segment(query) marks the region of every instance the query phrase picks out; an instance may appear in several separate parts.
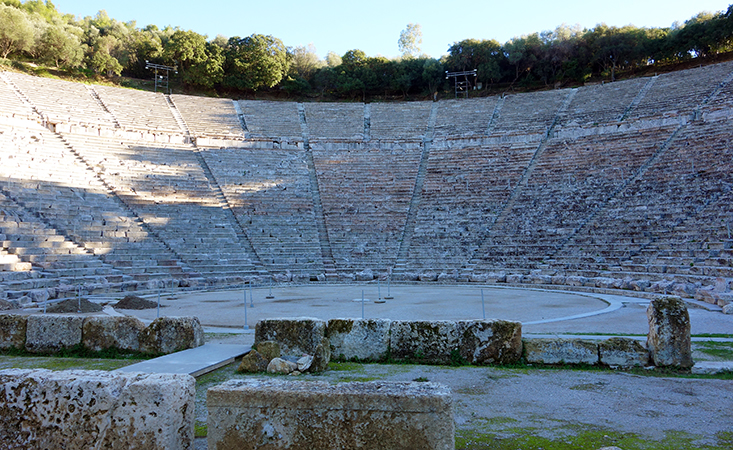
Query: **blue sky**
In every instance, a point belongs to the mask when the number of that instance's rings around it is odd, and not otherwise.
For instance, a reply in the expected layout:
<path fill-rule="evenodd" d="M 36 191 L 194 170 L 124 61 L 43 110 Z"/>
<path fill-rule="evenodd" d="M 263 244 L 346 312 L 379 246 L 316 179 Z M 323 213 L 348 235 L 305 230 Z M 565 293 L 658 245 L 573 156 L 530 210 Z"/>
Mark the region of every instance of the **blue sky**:
<path fill-rule="evenodd" d="M 409 23 L 421 24 L 423 36 L 422 52 L 434 57 L 441 57 L 452 43 L 465 39 L 494 39 L 503 43 L 515 36 L 552 29 L 563 23 L 590 28 L 601 22 L 616 26 L 633 25 L 651 27 L 668 27 L 675 21 L 683 22 L 699 12 L 726 10 L 733 0 L 616 0 L 612 1 L 570 0 L 551 2 L 546 0 L 461 2 L 428 0 L 416 1 L 384 0 L 361 0 L 357 2 L 344 2 L 320 0 L 237 1 L 225 0 L 192 1 L 188 0 L 53 0 L 59 11 L 82 17 L 96 14 L 100 10 L 106 10 L 110 17 L 125 22 L 136 19 L 139 28 L 152 23 L 161 27 L 170 25 L 192 30 L 212 38 L 218 34 L 244 37 L 254 33 L 274 35 L 289 46 L 314 44 L 321 58 L 331 50 L 340 55 L 351 49 L 360 49 L 370 56 L 382 55 L 388 57 L 399 56 L 397 42 L 400 32 Z"/>

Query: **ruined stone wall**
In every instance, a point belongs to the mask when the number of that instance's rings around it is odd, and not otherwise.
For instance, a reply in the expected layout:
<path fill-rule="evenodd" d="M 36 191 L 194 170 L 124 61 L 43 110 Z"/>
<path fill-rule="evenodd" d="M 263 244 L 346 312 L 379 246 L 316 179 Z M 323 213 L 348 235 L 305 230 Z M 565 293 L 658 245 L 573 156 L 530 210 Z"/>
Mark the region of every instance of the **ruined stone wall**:
<path fill-rule="evenodd" d="M 379 382 L 330 384 L 323 382 L 297 382 L 272 379 L 268 380 L 232 380 L 208 390 L 207 396 L 208 416 L 208 447 L 214 449 L 269 449 L 273 448 L 304 449 L 338 448 L 343 449 L 453 449 L 455 429 L 450 391 L 444 386 L 434 383 L 395 383 Z"/>
<path fill-rule="evenodd" d="M 102 316 L 82 317 L 57 314 L 32 315 L 28 316 L 7 314 L 0 316 L 0 350 L 13 348 L 25 350 L 34 353 L 56 353 L 62 350 L 80 346 L 91 351 L 100 351 L 112 348 L 127 352 L 139 352 L 151 354 L 164 354 L 204 345 L 203 330 L 197 317 L 172 317 L 158 318 L 146 327 L 138 318 Z"/>
<path fill-rule="evenodd" d="M 123 449 L 190 449 L 193 442 L 195 379 L 188 375 L 124 373 L 113 373 L 101 371 L 62 371 L 10 369 L 0 371 L 0 446 L 4 449 L 88 449 L 92 448 Z"/>

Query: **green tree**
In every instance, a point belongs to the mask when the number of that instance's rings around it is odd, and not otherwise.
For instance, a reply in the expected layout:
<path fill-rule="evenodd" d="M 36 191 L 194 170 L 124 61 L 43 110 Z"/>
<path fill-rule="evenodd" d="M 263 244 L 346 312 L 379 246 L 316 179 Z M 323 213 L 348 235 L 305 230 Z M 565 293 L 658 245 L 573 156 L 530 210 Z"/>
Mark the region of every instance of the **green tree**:
<path fill-rule="evenodd" d="M 430 58 L 423 61 L 423 70 L 421 76 L 423 84 L 427 86 L 430 93 L 435 93 L 444 80 L 444 67 L 438 60 Z"/>
<path fill-rule="evenodd" d="M 121 74 L 123 68 L 119 61 L 111 54 L 117 45 L 117 41 L 115 37 L 109 35 L 100 37 L 95 40 L 95 44 L 92 48 L 93 50 L 89 58 L 88 67 L 98 74 L 104 74 L 110 77 Z"/>
<path fill-rule="evenodd" d="M 163 55 L 169 64 L 175 64 L 182 75 L 190 68 L 194 65 L 203 62 L 207 58 L 206 45 L 206 37 L 199 34 L 193 31 L 186 31 L 178 29 L 174 32 L 167 41 L 164 46 Z"/>
<path fill-rule="evenodd" d="M 74 68 L 78 66 L 82 63 L 84 55 L 84 48 L 81 44 L 80 36 L 83 32 L 80 28 L 58 23 L 49 26 L 45 31 L 39 43 L 41 59 L 58 67 Z"/>
<path fill-rule="evenodd" d="M 34 31 L 33 26 L 26 13 L 14 7 L 0 4 L 0 56 L 5 59 L 10 54 L 29 50 L 34 45 Z"/>
<path fill-rule="evenodd" d="M 334 52 L 332 51 L 331 51 L 327 53 L 326 59 L 326 63 L 328 67 L 333 68 L 340 66 L 342 63 L 342 58 Z"/>
<path fill-rule="evenodd" d="M 207 88 L 211 88 L 218 84 L 223 80 L 225 59 L 224 54 L 224 50 L 218 44 L 211 42 L 205 44 L 205 51 L 206 57 L 201 61 L 190 66 L 183 76 L 183 81 L 187 84 L 196 85 Z"/>
<path fill-rule="evenodd" d="M 404 30 L 401 31 L 398 41 L 398 47 L 400 52 L 404 58 L 414 58 L 420 55 L 421 49 L 420 45 L 422 44 L 422 32 L 420 24 L 409 23 Z"/>
<path fill-rule="evenodd" d="M 246 38 L 233 37 L 229 39 L 226 52 L 226 59 L 224 83 L 227 87 L 257 91 L 263 88 L 270 88 L 276 85 L 286 76 L 289 66 L 287 52 L 283 42 L 272 36 L 254 34 Z"/>
<path fill-rule="evenodd" d="M 323 66 L 325 63 L 321 61 L 316 52 L 316 48 L 312 43 L 307 46 L 298 46 L 292 49 L 290 53 L 291 57 L 290 68 L 290 73 L 306 80 L 310 80 L 313 76 L 316 70 Z"/>

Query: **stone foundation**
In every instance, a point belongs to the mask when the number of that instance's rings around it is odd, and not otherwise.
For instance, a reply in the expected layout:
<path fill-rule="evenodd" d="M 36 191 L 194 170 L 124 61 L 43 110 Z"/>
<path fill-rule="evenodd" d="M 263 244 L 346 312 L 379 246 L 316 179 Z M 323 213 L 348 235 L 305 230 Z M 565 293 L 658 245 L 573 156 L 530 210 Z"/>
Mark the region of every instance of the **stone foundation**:
<path fill-rule="evenodd" d="M 133 317 L 92 316 L 86 318 L 72 315 L 50 314 L 26 316 L 7 314 L 0 316 L 0 349 L 22 349 L 34 353 L 50 354 L 79 346 L 95 352 L 112 348 L 128 352 L 140 352 L 154 354 L 164 354 L 176 351 L 200 346 L 204 344 L 203 330 L 197 317 L 169 317 L 156 319 L 148 328 L 138 319 Z"/>
<path fill-rule="evenodd" d="M 447 450 L 454 449 L 455 429 L 450 391 L 444 386 L 433 383 L 394 383 L 380 382 L 331 384 L 323 382 L 305 382 L 270 379 L 266 380 L 231 380 L 208 390 L 207 396 L 208 418 L 208 448 L 220 450 L 241 449 L 245 450 L 287 448 L 292 450 L 329 448 L 350 449 L 436 449 Z"/>
<path fill-rule="evenodd" d="M 11 370 L 0 371 L 0 439 L 3 449 L 80 449 L 101 448 L 126 450 L 134 448 L 155 449 L 191 449 L 193 438 L 195 381 L 190 375 L 131 374 L 96 371 Z"/>
<path fill-rule="evenodd" d="M 647 309 L 647 316 L 649 324 L 649 331 L 647 343 L 653 363 L 658 366 L 676 366 L 686 368 L 692 367 L 691 336 L 690 320 L 686 305 L 681 299 L 673 297 L 660 297 L 651 301 Z"/>

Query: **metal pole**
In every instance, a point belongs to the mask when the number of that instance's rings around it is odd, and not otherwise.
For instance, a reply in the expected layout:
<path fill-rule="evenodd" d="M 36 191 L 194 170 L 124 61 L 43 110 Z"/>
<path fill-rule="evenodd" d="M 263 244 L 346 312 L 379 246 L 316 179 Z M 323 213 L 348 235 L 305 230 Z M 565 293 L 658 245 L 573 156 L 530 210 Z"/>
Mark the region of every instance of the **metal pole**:
<path fill-rule="evenodd" d="M 243 289 L 244 304 L 244 308 L 245 320 L 244 329 L 247 330 L 249 329 L 248 324 L 247 311 L 247 307 L 246 296 L 247 298 L 246 291 L 246 286 L 244 286 Z"/>
<path fill-rule="evenodd" d="M 364 318 L 364 290 L 362 290 L 361 305 L 362 303 L 362 321 Z"/>
<path fill-rule="evenodd" d="M 273 299 L 275 297 L 272 294 L 272 278 L 270 278 L 269 287 L 269 295 L 265 298 L 269 299 Z"/>
<path fill-rule="evenodd" d="M 77 286 L 77 293 L 78 309 L 78 313 L 81 313 L 81 286 Z"/>
<path fill-rule="evenodd" d="M 250 296 L 250 308 L 254 307 L 253 302 L 252 287 L 252 283 L 250 280 L 249 284 Z"/>
<path fill-rule="evenodd" d="M 381 300 L 381 281 L 378 277 L 378 300 L 382 301 Z"/>
<path fill-rule="evenodd" d="M 392 297 L 390 292 L 391 284 L 391 274 L 390 272 L 388 279 L 388 291 L 387 296 L 383 297 L 386 299 L 393 299 L 393 295 Z"/>
<path fill-rule="evenodd" d="M 160 291 L 160 287 L 158 291 L 157 302 L 157 316 L 159 319 L 160 315 L 160 298 L 161 294 Z"/>
<path fill-rule="evenodd" d="M 484 295 L 483 289 L 481 289 L 482 308 L 483 316 L 484 321 L 486 318 L 485 310 Z"/>

